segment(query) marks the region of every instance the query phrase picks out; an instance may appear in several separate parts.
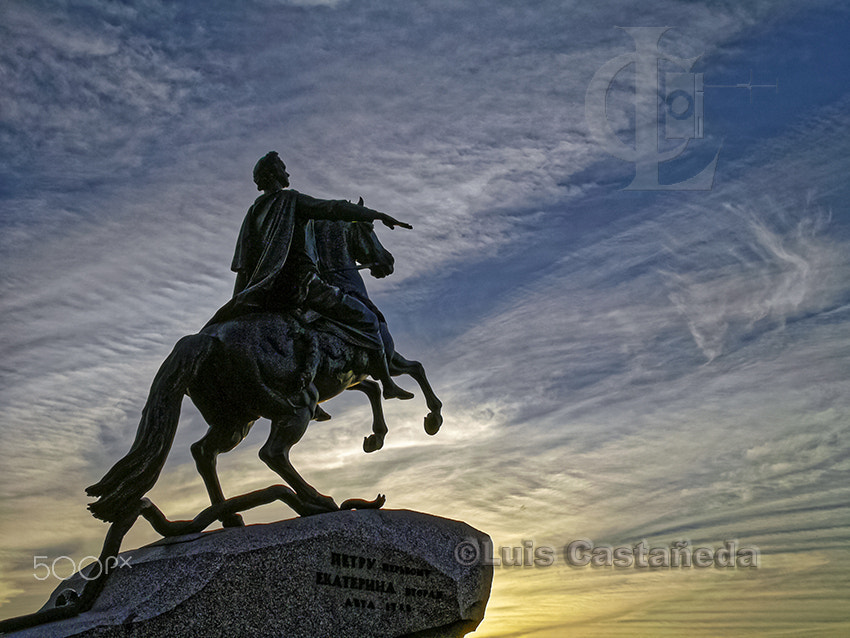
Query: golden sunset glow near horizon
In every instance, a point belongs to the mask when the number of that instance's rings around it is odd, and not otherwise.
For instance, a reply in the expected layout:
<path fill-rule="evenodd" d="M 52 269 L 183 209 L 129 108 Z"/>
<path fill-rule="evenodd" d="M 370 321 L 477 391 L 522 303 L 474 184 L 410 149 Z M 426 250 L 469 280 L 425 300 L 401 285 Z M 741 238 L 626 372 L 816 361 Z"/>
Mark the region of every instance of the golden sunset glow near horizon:
<path fill-rule="evenodd" d="M 487 612 L 474 637 L 850 636 L 850 541 L 850 95 L 850 9 L 840 2 L 515 2 L 350 0 L 254 0 L 244 3 L 86 2 L 66 4 L 11 0 L 0 5 L 0 136 L 5 150 L 0 169 L 0 619 L 36 611 L 74 566 L 99 553 L 107 527 L 89 514 L 84 491 L 129 449 L 153 376 L 179 337 L 197 332 L 232 293 L 231 257 L 242 220 L 257 194 L 250 172 L 259 157 L 275 148 L 286 163 L 294 189 L 319 198 L 356 200 L 414 225 L 414 230 L 375 229 L 397 264 L 392 277 L 364 278 L 372 298 L 386 316 L 399 353 L 422 362 L 443 406 L 444 426 L 433 438 L 423 431 L 424 400 L 411 378 L 397 379 L 416 398 L 384 403 L 390 431 L 382 451 L 363 453 L 372 415 L 365 395 L 349 392 L 322 405 L 334 418 L 310 426 L 291 458 L 305 479 L 338 501 L 387 495 L 386 509 L 410 509 L 466 522 L 493 538 L 494 579 Z M 187 398 L 173 448 L 151 499 L 172 519 L 191 518 L 209 503 L 188 448 L 207 428 Z M 281 482 L 257 457 L 270 425 L 260 420 L 240 447 L 219 457 L 219 476 L 228 497 Z M 264 523 L 294 516 L 277 502 L 245 513 L 246 523 Z M 140 520 L 122 544 L 130 550 L 158 539 Z M 41 580 L 36 564 L 55 564 L 57 572 Z"/>

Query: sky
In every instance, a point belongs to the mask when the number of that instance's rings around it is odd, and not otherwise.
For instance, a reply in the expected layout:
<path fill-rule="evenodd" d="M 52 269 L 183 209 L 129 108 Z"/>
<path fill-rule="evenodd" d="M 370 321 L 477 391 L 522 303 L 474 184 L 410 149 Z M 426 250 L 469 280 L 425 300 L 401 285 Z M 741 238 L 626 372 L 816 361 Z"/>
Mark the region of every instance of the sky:
<path fill-rule="evenodd" d="M 85 492 L 130 446 L 154 373 L 180 336 L 197 332 L 232 292 L 230 260 L 244 213 L 257 195 L 250 173 L 260 155 L 279 150 L 298 190 L 316 197 L 364 202 L 414 225 L 414 231 L 377 229 L 382 243 L 397 257 L 395 274 L 366 282 L 404 356 L 422 361 L 444 406 L 444 427 L 435 438 L 422 432 L 423 399 L 385 404 L 390 431 L 384 449 L 366 456 L 360 446 L 371 422 L 365 396 L 349 392 L 323 405 L 334 419 L 312 425 L 291 458 L 306 480 L 338 500 L 387 494 L 387 506 L 463 520 L 490 535 L 496 548 L 553 547 L 554 565 L 496 565 L 490 603 L 475 637 L 841 635 L 850 631 L 850 383 L 850 84 L 850 9 L 836 1 L 479 2 L 471 0 L 257 0 L 201 3 L 0 1 L 0 386 L 0 617 L 34 612 L 59 582 L 34 578 L 34 556 L 79 561 L 99 551 L 107 527 L 88 515 Z M 759 550 L 758 568 L 623 568 L 569 566 L 562 549 L 578 538 L 613 547 L 722 547 L 728 541 Z M 171 518 L 191 517 L 208 503 L 188 449 L 206 427 L 187 398 L 174 446 L 152 498 Z M 269 428 L 260 421 L 245 442 L 218 461 L 224 491 L 231 496 L 280 481 L 256 456 Z M 250 523 L 292 516 L 278 503 L 245 514 Z M 123 547 L 153 542 L 155 534 L 139 522 Z M 708 174 L 700 190 L 687 190 L 688 178 Z M 648 166 L 658 171 L 648 183 L 635 177 Z M 647 27 L 670 27 L 648 40 Z M 681 153 L 660 162 L 660 151 Z"/>

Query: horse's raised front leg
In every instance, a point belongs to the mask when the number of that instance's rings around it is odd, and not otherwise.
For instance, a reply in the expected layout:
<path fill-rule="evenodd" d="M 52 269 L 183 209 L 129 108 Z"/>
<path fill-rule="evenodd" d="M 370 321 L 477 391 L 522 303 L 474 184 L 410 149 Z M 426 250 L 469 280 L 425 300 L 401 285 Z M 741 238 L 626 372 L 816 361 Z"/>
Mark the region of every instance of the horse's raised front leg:
<path fill-rule="evenodd" d="M 424 420 L 425 431 L 430 435 L 436 434 L 439 430 L 443 421 L 441 413 L 442 403 L 435 394 L 427 379 L 424 368 L 420 362 L 408 360 L 395 351 L 390 361 L 390 371 L 393 376 L 404 374 L 411 376 L 418 384 L 422 390 L 429 411 Z"/>
<path fill-rule="evenodd" d="M 367 379 L 347 389 L 351 390 L 356 389 L 366 394 L 369 399 L 372 409 L 373 414 L 372 435 L 364 438 L 363 447 L 364 451 L 368 453 L 373 452 L 382 448 L 388 429 L 382 408 L 382 398 L 380 386 L 377 382 Z"/>
<path fill-rule="evenodd" d="M 272 422 L 269 438 L 260 450 L 259 454 L 260 458 L 264 462 L 293 488 L 301 500 L 318 512 L 323 511 L 335 511 L 339 509 L 332 498 L 321 494 L 304 480 L 291 464 L 289 454 L 292 446 L 300 440 L 305 433 L 313 412 L 311 408 L 304 407 L 297 409 L 289 416 L 283 419 Z"/>
<path fill-rule="evenodd" d="M 210 427 L 206 435 L 190 447 L 197 469 L 203 480 L 209 495 L 212 506 L 218 504 L 225 500 L 223 493 L 216 471 L 216 462 L 218 454 L 227 452 L 236 447 L 247 435 L 253 422 L 226 427 Z M 244 526 L 243 518 L 237 513 L 226 515 L 221 518 L 222 524 L 226 527 Z"/>

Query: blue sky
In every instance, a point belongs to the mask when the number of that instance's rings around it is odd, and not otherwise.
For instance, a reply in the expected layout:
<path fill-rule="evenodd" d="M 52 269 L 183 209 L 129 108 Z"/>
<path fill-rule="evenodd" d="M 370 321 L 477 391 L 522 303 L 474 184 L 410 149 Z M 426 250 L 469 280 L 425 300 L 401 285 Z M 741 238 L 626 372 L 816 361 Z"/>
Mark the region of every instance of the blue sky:
<path fill-rule="evenodd" d="M 670 544 L 679 540 L 715 547 L 732 538 L 762 551 L 758 570 L 607 570 L 498 568 L 481 636 L 840 635 L 848 630 L 848 447 L 850 323 L 848 181 L 850 151 L 848 10 L 838 2 L 499 2 L 281 1 L 131 4 L 93 1 L 76 3 L 4 2 L 0 10 L 0 249 L 0 616 L 37 609 L 57 583 L 33 579 L 33 555 L 84 557 L 98 551 L 105 528 L 86 513 L 84 491 L 129 447 L 152 376 L 177 339 L 198 330 L 233 290 L 229 263 L 243 214 L 256 195 L 250 172 L 256 159 L 273 148 L 285 158 L 295 189 L 322 198 L 356 199 L 414 224 L 415 231 L 377 231 L 397 260 L 394 276 L 366 282 L 405 356 L 422 360 L 445 406 L 445 427 L 434 439 L 421 432 L 422 400 L 386 405 L 391 430 L 385 449 L 367 457 L 359 446 L 370 422 L 363 396 L 339 397 L 326 405 L 334 420 L 313 425 L 292 456 L 306 478 L 338 499 L 387 493 L 388 505 L 463 519 L 508 547 L 529 540 L 558 548 L 579 537 L 610 544 Z M 635 48 L 624 27 L 670 26 L 658 47 L 667 55 L 692 59 L 705 80 L 705 136 L 661 169 L 666 183 L 697 173 L 721 149 L 710 191 L 631 191 L 634 165 L 608 154 L 585 121 L 586 93 L 604 63 Z M 152 498 L 172 517 L 190 516 L 205 505 L 205 493 L 187 449 L 206 429 L 187 399 L 173 452 Z M 219 461 L 225 492 L 232 495 L 278 481 L 256 457 L 268 427 L 259 423 L 245 443 Z M 633 68 L 626 68 L 611 86 L 609 118 L 626 140 L 634 125 Z M 270 505 L 250 515 L 258 522 L 289 516 Z M 127 546 L 154 540 L 139 524 Z M 751 74 L 757 89 L 711 88 L 748 82 Z"/>

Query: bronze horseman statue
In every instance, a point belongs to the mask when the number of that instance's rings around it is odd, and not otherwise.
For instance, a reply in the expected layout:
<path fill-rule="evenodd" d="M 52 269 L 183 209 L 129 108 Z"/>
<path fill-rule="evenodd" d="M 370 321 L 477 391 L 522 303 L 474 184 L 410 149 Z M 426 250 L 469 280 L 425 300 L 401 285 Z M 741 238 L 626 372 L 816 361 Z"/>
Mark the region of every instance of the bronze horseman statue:
<path fill-rule="evenodd" d="M 442 423 L 441 404 L 428 383 L 422 365 L 396 353 L 384 317 L 368 297 L 359 270 L 367 267 L 376 278 L 392 273 L 393 257 L 378 241 L 372 223 L 377 220 L 389 227 L 413 228 L 384 213 L 342 200 L 319 200 L 289 189 L 289 173 L 276 151 L 259 159 L 252 175 L 261 194 L 248 211 L 240 232 L 231 268 L 237 273 L 234 294 L 199 333 L 181 338 L 155 375 L 131 449 L 86 494 L 98 498 L 88 506 L 94 516 L 111 524 L 98 563 L 107 567 L 119 551 L 122 539 L 141 515 L 164 537 L 200 531 L 218 519 L 229 528 L 243 525 L 239 511 L 282 499 L 302 516 L 344 509 L 381 507 L 385 499 L 380 495 L 374 500 L 349 499 L 340 505 L 308 484 L 289 462 L 290 448 L 302 438 L 310 421 L 331 418 L 317 405 L 347 389 L 358 389 L 368 395 L 373 411 L 372 434 L 363 440 L 366 453 L 381 449 L 387 429 L 381 406 L 382 398 L 410 399 L 414 396 L 395 384 L 392 375 L 408 374 L 418 382 L 430 411 L 425 418 L 425 431 L 435 435 Z M 190 396 L 210 428 L 190 449 L 212 504 L 190 521 L 169 521 L 144 495 L 155 485 L 173 442 L 184 395 Z M 259 452 L 260 458 L 287 483 L 225 500 L 216 472 L 216 457 L 240 444 L 259 417 L 271 420 L 270 436 Z M 110 572 L 105 567 L 99 577 L 88 582 L 81 594 L 69 590 L 64 606 L 0 622 L 0 633 L 76 615 L 92 607 Z"/>
<path fill-rule="evenodd" d="M 215 470 L 217 454 L 233 449 L 247 434 L 252 424 L 260 417 L 271 419 L 271 433 L 260 453 L 261 459 L 294 489 L 299 514 L 338 510 L 333 498 L 320 494 L 299 475 L 289 461 L 289 450 L 302 437 L 320 402 L 359 384 L 367 394 L 374 394 L 370 374 L 383 382 L 383 397 L 412 398 L 394 383 L 390 373 L 411 373 L 420 383 L 431 411 L 426 420 L 426 430 L 433 435 L 441 427 L 440 404 L 430 389 L 419 364 L 396 355 L 384 321 L 363 290 L 362 299 L 321 278 L 320 252 L 353 254 L 351 243 L 361 244 L 354 258 L 381 276 L 392 271 L 392 256 L 378 243 L 371 224 L 377 219 L 389 227 L 412 227 L 378 211 L 344 201 L 319 200 L 290 189 L 287 169 L 275 151 L 258 160 L 253 179 L 263 193 L 248 211 L 240 233 L 232 265 L 237 274 L 234 297 L 217 312 L 200 333 L 180 339 L 154 379 L 132 448 L 98 483 L 86 489 L 88 494 L 99 498 L 88 507 L 100 519 L 114 523 L 140 507 L 142 496 L 154 485 L 174 439 L 183 394 L 188 394 L 208 423 L 208 432 L 191 450 L 214 506 L 225 501 Z M 336 235 L 334 246 L 316 236 L 313 220 L 341 223 L 354 228 Z M 380 447 L 386 427 L 377 413 L 374 444 L 365 443 L 367 451 Z M 224 525 L 242 524 L 237 513 L 222 516 Z M 354 260 L 344 268 L 357 269 Z"/>

